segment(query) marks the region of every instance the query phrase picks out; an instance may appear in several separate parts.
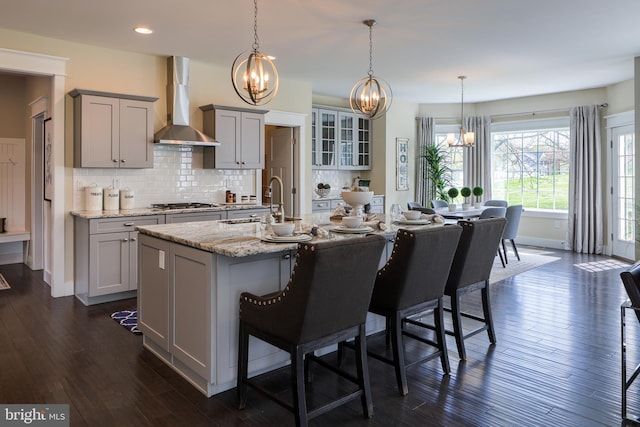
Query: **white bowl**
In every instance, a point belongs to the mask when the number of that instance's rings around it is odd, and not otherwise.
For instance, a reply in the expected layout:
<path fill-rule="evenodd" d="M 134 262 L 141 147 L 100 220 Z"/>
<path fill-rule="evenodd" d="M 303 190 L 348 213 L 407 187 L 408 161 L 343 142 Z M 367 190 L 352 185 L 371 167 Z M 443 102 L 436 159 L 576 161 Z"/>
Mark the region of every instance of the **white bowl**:
<path fill-rule="evenodd" d="M 368 191 L 342 191 L 342 197 L 345 202 L 351 206 L 355 206 L 359 205 L 362 206 L 370 203 L 374 192 Z"/>
<path fill-rule="evenodd" d="M 292 234 L 294 230 L 295 224 L 292 222 L 285 222 L 283 223 L 275 223 L 271 224 L 271 227 L 274 233 L 278 236 L 288 236 Z"/>
<path fill-rule="evenodd" d="M 345 227 L 352 228 L 357 228 L 362 224 L 363 220 L 363 218 L 359 216 L 346 216 L 342 218 L 342 223 Z"/>
<path fill-rule="evenodd" d="M 420 218 L 421 214 L 421 212 L 416 210 L 411 210 L 403 212 L 404 217 L 408 220 L 416 220 Z"/>

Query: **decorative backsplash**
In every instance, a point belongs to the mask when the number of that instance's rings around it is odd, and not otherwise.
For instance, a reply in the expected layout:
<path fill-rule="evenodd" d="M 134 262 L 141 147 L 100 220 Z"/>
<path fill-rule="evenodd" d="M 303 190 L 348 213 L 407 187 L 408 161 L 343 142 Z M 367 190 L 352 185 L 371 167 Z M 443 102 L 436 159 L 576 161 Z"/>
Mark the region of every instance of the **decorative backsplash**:
<path fill-rule="evenodd" d="M 313 170 L 313 181 L 314 189 L 318 183 L 326 183 L 330 184 L 333 193 L 339 194 L 341 189 L 344 187 L 350 188 L 354 180 L 357 176 L 361 176 L 358 171 L 327 170 L 326 170 Z"/>
<path fill-rule="evenodd" d="M 190 147 L 154 146 L 154 169 L 109 169 L 77 168 L 73 170 L 74 188 L 73 210 L 83 210 L 85 206 L 84 188 L 94 183 L 103 188 L 113 186 L 120 189 L 129 188 L 135 192 L 135 208 L 147 207 L 154 203 L 168 203 L 186 201 L 208 203 L 225 203 L 225 190 L 230 190 L 238 195 L 257 195 L 260 203 L 260 195 L 255 188 L 255 172 L 251 170 L 234 170 L 202 169 L 203 147 Z"/>

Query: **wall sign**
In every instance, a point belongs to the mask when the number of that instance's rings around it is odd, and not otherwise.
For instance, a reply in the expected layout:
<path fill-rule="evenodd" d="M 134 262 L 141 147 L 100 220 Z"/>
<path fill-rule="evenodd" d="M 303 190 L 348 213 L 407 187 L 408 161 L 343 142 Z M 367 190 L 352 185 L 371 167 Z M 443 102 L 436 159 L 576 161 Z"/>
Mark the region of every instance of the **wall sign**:
<path fill-rule="evenodd" d="M 396 138 L 396 148 L 397 150 L 396 155 L 397 163 L 396 172 L 397 180 L 396 189 L 399 191 L 409 190 L 408 177 L 409 154 L 408 150 L 408 146 L 409 138 Z"/>

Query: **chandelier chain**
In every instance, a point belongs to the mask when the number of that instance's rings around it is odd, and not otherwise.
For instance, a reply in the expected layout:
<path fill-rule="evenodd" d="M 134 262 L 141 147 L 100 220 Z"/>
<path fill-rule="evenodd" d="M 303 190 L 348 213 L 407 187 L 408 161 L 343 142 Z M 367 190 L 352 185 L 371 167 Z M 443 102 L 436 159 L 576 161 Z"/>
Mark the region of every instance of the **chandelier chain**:
<path fill-rule="evenodd" d="M 257 19 L 258 15 L 258 9 L 257 0 L 254 0 L 254 42 L 252 46 L 252 47 L 254 51 L 258 51 L 259 50 L 258 29 Z"/>
<path fill-rule="evenodd" d="M 372 34 L 372 30 L 373 24 L 372 24 L 370 25 L 369 26 L 369 33 L 370 31 L 369 38 L 369 70 L 368 72 L 369 76 L 373 76 L 372 61 Z"/>

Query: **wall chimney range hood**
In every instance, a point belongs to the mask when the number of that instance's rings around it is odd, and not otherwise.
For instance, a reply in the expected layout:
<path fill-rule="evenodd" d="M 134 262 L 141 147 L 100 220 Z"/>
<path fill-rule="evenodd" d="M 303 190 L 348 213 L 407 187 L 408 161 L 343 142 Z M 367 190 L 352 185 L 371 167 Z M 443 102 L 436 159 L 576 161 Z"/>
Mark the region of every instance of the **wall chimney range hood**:
<path fill-rule="evenodd" d="M 189 58 L 175 57 L 168 57 L 167 63 L 168 67 L 167 80 L 167 125 L 154 134 L 154 143 L 175 145 L 206 146 L 210 147 L 221 145 L 215 139 L 189 126 Z"/>

